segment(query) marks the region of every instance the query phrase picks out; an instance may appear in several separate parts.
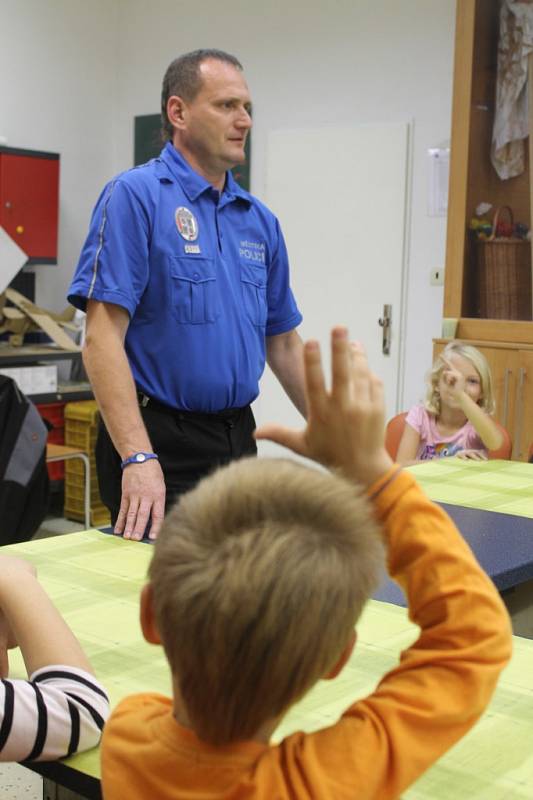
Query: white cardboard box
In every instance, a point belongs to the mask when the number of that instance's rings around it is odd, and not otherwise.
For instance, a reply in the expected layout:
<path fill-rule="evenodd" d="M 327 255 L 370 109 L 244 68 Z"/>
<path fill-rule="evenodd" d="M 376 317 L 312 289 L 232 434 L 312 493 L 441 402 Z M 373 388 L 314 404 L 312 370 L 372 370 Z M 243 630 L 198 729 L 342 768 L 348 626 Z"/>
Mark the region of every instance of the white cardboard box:
<path fill-rule="evenodd" d="M 33 366 L 24 366 L 5 368 L 0 368 L 0 374 L 5 375 L 13 379 L 24 394 L 29 396 L 40 394 L 52 393 L 57 391 L 57 365 L 35 365 Z"/>

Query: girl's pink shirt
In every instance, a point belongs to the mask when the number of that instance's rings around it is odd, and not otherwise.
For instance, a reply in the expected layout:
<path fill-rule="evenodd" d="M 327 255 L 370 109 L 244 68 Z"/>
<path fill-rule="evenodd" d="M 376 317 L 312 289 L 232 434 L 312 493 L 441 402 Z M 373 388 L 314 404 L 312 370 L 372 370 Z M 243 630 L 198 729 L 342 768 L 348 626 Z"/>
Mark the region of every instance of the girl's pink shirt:
<path fill-rule="evenodd" d="M 480 450 L 487 454 L 487 450 L 472 424 L 468 421 L 452 435 L 444 436 L 438 432 L 435 416 L 426 410 L 422 404 L 412 406 L 406 417 L 406 422 L 420 434 L 419 448 L 415 457 L 418 460 L 424 460 L 455 455 L 462 450 Z"/>

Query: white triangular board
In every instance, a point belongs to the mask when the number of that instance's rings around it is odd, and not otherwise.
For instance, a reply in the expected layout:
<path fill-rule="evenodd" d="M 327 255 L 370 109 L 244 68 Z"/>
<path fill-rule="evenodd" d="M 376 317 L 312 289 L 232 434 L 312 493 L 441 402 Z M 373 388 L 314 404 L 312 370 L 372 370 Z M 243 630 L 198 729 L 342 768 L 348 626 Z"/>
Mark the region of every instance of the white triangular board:
<path fill-rule="evenodd" d="M 28 256 L 8 234 L 0 225 L 0 292 L 1 294 L 28 260 Z"/>

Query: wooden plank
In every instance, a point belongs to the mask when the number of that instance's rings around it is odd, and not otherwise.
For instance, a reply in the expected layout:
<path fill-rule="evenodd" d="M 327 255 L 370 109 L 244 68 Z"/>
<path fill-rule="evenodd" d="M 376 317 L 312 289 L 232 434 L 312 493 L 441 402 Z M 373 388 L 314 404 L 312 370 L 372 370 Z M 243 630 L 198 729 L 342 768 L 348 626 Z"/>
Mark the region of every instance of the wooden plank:
<path fill-rule="evenodd" d="M 67 456 L 74 456 L 81 453 L 88 454 L 81 447 L 74 447 L 52 443 L 47 443 L 46 448 L 46 456 L 47 460 L 56 459 L 63 459 Z"/>
<path fill-rule="evenodd" d="M 514 342 L 526 344 L 531 344 L 533 337 L 533 324 L 529 321 L 515 321 L 487 319 L 461 318 L 458 325 L 457 338 L 464 340 L 477 340 L 509 343 Z"/>
<path fill-rule="evenodd" d="M 527 74 L 528 110 L 528 129 L 529 133 L 528 140 L 528 148 L 530 169 L 529 170 L 529 205 L 530 209 L 529 222 L 529 227 L 531 231 L 533 216 L 533 182 L 532 178 L 533 168 L 533 53 L 530 53 L 527 64 L 528 67 Z M 532 280 L 533 282 L 533 237 L 531 240 L 531 260 Z"/>
<path fill-rule="evenodd" d="M 60 347 L 71 352 L 79 352 L 80 348 L 45 311 L 37 307 L 21 294 L 13 289 L 10 288 L 6 289 L 6 297 L 17 307 L 22 311 Z"/>
<path fill-rule="evenodd" d="M 57 344 L 64 349 L 74 352 L 80 351 L 80 347 L 72 340 L 52 318 L 45 314 L 27 312 L 33 321 Z"/>
<path fill-rule="evenodd" d="M 490 347 L 494 349 L 513 350 L 528 351 L 533 350 L 533 344 L 528 344 L 517 342 L 499 341 L 476 339 L 467 339 L 463 337 L 461 340 L 475 347 Z M 451 340 L 447 338 L 433 338 L 433 343 L 441 348 L 447 345 Z"/>
<path fill-rule="evenodd" d="M 77 361 L 80 352 L 73 352 L 61 350 L 51 343 L 45 344 L 25 344 L 21 347 L 14 347 L 10 346 L 5 342 L 0 342 L 0 362 L 5 365 L 9 362 L 23 364 L 23 363 L 30 364 L 38 360 L 49 361 L 64 360 Z M 31 320 L 28 320 L 31 325 Z"/>
<path fill-rule="evenodd" d="M 452 113 L 451 151 L 449 192 L 443 317 L 460 317 L 462 313 L 462 306 L 466 229 L 466 215 L 468 160 L 471 115 L 470 110 L 471 104 L 476 0 L 457 0 Z"/>
<path fill-rule="evenodd" d="M 8 319 L 13 320 L 22 319 L 26 319 L 26 314 L 16 307 L 6 306 L 2 310 L 2 315 Z"/>

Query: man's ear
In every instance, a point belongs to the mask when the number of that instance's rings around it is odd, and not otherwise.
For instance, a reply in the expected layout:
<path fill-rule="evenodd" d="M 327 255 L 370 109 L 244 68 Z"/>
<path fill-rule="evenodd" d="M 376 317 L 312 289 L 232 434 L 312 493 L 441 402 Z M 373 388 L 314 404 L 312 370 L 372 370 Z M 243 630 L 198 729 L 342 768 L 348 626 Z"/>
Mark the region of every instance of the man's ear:
<path fill-rule="evenodd" d="M 142 589 L 140 599 L 140 623 L 142 632 L 145 639 L 148 643 L 155 644 L 161 644 L 161 640 L 155 619 L 153 608 L 153 597 L 152 586 L 148 583 Z"/>
<path fill-rule="evenodd" d="M 334 665 L 323 677 L 324 680 L 330 680 L 336 678 L 342 670 L 351 656 L 356 643 L 357 634 L 354 629 L 347 643 L 341 654 Z"/>
<path fill-rule="evenodd" d="M 185 126 L 186 106 L 182 98 L 173 94 L 168 100 L 166 110 L 168 119 L 173 126 L 174 127 L 181 130 Z"/>

